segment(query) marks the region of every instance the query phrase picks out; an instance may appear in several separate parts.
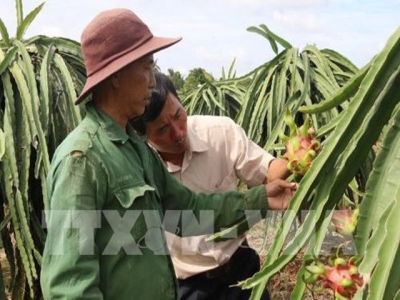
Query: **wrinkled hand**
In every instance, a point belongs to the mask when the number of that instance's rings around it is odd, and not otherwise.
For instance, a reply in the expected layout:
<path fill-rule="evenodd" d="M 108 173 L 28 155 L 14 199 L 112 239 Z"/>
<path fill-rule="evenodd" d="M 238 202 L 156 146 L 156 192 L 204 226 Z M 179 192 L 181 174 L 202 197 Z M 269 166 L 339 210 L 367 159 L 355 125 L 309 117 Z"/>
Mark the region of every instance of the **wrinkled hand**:
<path fill-rule="evenodd" d="M 278 178 L 266 184 L 266 190 L 268 201 L 269 209 L 274 210 L 282 210 L 287 208 L 288 204 L 294 193 L 297 190 L 298 184 L 294 183 L 290 183 L 284 180 Z"/>

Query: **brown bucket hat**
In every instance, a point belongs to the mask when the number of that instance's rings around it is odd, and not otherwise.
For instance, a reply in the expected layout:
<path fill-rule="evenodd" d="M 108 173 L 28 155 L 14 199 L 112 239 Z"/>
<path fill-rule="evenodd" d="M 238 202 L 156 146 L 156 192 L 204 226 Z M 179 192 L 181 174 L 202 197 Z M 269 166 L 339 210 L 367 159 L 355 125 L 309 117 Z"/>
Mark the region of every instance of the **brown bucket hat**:
<path fill-rule="evenodd" d="M 135 14 L 131 11 L 127 9 L 112 9 L 100 13 L 87 25 L 82 34 L 81 39 L 81 44 L 87 75 L 87 79 L 84 87 L 81 93 L 75 102 L 76 105 L 82 102 L 92 91 L 95 86 L 114 73 L 136 60 L 146 55 L 166 48 L 180 41 L 182 37 L 174 38 L 165 38 L 153 36 L 147 25 Z"/>

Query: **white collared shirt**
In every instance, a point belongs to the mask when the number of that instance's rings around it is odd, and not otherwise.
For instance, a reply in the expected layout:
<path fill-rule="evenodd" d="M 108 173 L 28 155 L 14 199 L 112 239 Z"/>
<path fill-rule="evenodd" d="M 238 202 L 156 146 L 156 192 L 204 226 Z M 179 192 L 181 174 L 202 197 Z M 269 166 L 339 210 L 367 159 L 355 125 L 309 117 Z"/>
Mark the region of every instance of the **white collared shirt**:
<path fill-rule="evenodd" d="M 212 193 L 218 191 L 225 192 L 235 190 L 240 179 L 250 187 L 264 183 L 269 164 L 274 158 L 260 147 L 248 139 L 243 129 L 227 117 L 207 116 L 189 116 L 187 122 L 187 127 L 189 147 L 184 156 L 182 167 L 164 161 L 168 170 L 177 180 L 190 189 L 196 192 Z M 202 272 L 213 269 L 227 262 L 244 240 L 244 235 L 231 240 L 215 243 L 205 243 L 205 236 L 186 237 L 182 238 L 167 232 L 166 236 L 176 274 L 179 279 L 184 279 Z"/>

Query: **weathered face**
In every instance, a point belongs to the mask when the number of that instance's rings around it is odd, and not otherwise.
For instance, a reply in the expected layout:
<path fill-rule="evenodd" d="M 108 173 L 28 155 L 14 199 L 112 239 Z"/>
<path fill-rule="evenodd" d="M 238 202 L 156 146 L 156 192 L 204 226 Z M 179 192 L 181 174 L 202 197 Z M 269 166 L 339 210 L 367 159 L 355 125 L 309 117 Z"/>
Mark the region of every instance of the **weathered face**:
<path fill-rule="evenodd" d="M 187 115 L 185 109 L 179 101 L 173 94 L 169 93 L 166 102 L 162 111 L 158 118 L 151 122 L 146 123 L 146 133 L 148 138 L 148 142 L 159 152 L 164 153 L 182 153 L 188 148 L 187 129 Z"/>
<path fill-rule="evenodd" d="M 129 119 L 142 115 L 148 103 L 152 90 L 155 86 L 155 79 L 153 70 L 154 64 L 153 55 L 147 55 L 132 63 L 120 71 L 118 75 L 118 96 L 121 108 Z"/>

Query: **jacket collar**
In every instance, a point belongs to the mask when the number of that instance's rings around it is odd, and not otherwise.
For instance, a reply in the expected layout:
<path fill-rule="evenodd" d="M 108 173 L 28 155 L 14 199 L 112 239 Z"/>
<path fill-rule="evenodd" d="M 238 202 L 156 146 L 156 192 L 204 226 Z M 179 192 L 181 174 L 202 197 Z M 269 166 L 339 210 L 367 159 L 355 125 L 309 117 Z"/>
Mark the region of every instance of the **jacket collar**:
<path fill-rule="evenodd" d="M 99 124 L 99 125 L 103 130 L 106 135 L 110 140 L 114 142 L 123 144 L 127 142 L 129 138 L 136 140 L 141 140 L 144 138 L 141 138 L 136 135 L 134 130 L 128 122 L 127 126 L 126 131 L 121 128 L 117 122 L 108 115 L 108 114 L 97 107 L 90 101 L 86 106 L 86 116 L 91 120 Z"/>

